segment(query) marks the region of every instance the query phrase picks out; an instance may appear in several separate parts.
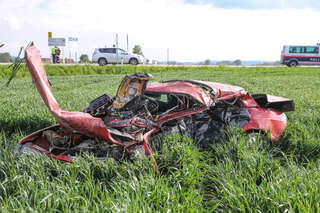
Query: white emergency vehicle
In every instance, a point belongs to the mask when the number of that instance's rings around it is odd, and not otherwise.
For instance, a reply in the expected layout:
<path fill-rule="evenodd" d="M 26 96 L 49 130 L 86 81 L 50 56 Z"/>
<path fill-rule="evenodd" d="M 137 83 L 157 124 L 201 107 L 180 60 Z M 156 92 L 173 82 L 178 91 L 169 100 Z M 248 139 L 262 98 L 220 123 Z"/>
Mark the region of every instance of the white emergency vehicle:
<path fill-rule="evenodd" d="M 286 65 L 290 67 L 293 67 L 299 65 L 320 65 L 320 64 L 319 43 L 318 45 L 312 46 L 292 45 L 285 45 L 282 50 L 281 55 L 280 63 Z"/>

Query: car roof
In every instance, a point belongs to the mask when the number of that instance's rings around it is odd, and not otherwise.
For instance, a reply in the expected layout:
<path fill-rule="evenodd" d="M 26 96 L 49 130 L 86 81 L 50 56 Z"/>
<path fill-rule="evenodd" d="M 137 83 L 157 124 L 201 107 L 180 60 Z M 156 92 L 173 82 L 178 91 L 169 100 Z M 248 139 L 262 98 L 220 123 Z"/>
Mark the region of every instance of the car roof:
<path fill-rule="evenodd" d="M 205 87 L 211 90 L 218 100 L 223 100 L 240 96 L 247 94 L 244 88 L 237 86 L 213 82 L 202 81 L 190 80 L 171 80 L 173 81 L 159 82 L 153 82 L 148 84 L 145 91 L 148 93 L 154 93 L 181 94 L 194 97 L 193 98 L 197 101 L 202 104 L 207 106 L 211 106 L 213 102 L 212 98 L 209 92 L 202 88 Z"/>
<path fill-rule="evenodd" d="M 233 97 L 244 95 L 247 93 L 244 88 L 237 86 L 220 83 L 214 82 L 203 81 L 199 81 L 195 80 L 194 82 L 200 83 L 208 86 L 217 92 L 217 97 L 221 99 L 221 98 L 226 97 L 230 98 L 230 96 L 235 96 Z"/>
<path fill-rule="evenodd" d="M 174 81 L 172 82 L 153 82 L 148 84 L 145 90 L 146 94 L 153 94 L 157 93 L 168 94 L 175 94 L 189 96 L 193 97 L 193 99 L 199 103 L 208 107 L 212 105 L 213 101 L 209 93 L 208 93 L 197 85 L 190 82 L 182 81 Z"/>

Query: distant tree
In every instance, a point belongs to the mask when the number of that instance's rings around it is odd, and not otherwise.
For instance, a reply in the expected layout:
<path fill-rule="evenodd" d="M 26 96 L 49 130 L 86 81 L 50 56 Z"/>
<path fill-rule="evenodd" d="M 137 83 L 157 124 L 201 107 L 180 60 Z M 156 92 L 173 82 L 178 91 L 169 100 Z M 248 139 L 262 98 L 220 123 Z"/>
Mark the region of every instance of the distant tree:
<path fill-rule="evenodd" d="M 238 66 L 242 65 L 242 61 L 238 59 L 234 61 L 233 60 L 232 65 L 234 65 Z"/>
<path fill-rule="evenodd" d="M 263 61 L 261 62 L 256 64 L 256 66 L 279 66 L 280 65 L 280 61 Z"/>
<path fill-rule="evenodd" d="M 87 54 L 82 54 L 80 57 L 80 62 L 85 63 L 86 63 L 90 62 Z"/>
<path fill-rule="evenodd" d="M 212 62 L 208 59 L 207 58 L 204 62 L 204 65 L 210 65 L 211 63 Z"/>
<path fill-rule="evenodd" d="M 277 66 L 281 64 L 280 61 L 276 61 L 272 64 Z"/>
<path fill-rule="evenodd" d="M 140 45 L 135 45 L 133 49 L 133 53 L 136 54 L 144 56 L 142 52 L 142 49 Z"/>
<path fill-rule="evenodd" d="M 223 60 L 225 61 L 217 61 L 217 63 L 215 64 L 220 65 L 232 65 L 232 62 L 227 60 Z"/>
<path fill-rule="evenodd" d="M 12 62 L 13 61 L 11 55 L 10 57 L 10 53 L 6 52 L 4 53 L 0 53 L 0 62 Z"/>

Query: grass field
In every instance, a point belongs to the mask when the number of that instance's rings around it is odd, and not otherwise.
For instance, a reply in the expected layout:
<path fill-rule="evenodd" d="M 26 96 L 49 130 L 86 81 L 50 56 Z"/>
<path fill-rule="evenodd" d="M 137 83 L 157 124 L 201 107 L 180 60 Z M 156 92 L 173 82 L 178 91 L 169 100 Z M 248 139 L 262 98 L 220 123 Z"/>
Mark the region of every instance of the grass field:
<path fill-rule="evenodd" d="M 266 137 L 251 143 L 242 130 L 230 129 L 224 142 L 213 144 L 212 149 L 206 152 L 200 152 L 191 140 L 185 137 L 169 136 L 163 140 L 164 153 L 155 155 L 160 168 L 161 176 L 157 177 L 151 163 L 146 161 L 119 164 L 111 161 L 107 164 L 96 162 L 92 157 L 69 164 L 63 164 L 54 160 L 33 156 L 18 157 L 13 154 L 14 148 L 19 139 L 35 131 L 56 123 L 47 109 L 27 74 L 20 72 L 7 89 L 4 85 L 10 72 L 6 71 L 6 66 L 0 67 L 0 104 L 0 212 L 20 211 L 57 212 L 82 212 L 86 211 L 105 212 L 320 212 L 320 93 L 320 68 L 296 68 L 274 67 L 270 68 L 188 67 L 132 67 L 126 66 L 88 67 L 47 67 L 55 96 L 63 109 L 80 111 L 93 99 L 105 92 L 111 95 L 115 93 L 124 73 L 139 72 L 152 72 L 156 81 L 172 79 L 194 79 L 220 82 L 242 86 L 252 93 L 267 93 L 290 98 L 294 100 L 296 108 L 295 112 L 288 113 L 288 126 L 281 140 L 273 145 Z"/>

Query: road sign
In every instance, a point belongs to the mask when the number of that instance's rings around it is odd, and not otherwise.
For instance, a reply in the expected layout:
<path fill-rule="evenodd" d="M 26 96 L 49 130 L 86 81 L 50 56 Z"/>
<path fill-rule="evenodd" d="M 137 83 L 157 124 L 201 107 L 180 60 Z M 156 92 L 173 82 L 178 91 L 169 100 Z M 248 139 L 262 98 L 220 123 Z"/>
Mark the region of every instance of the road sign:
<path fill-rule="evenodd" d="M 77 43 L 78 39 L 77 37 L 76 37 L 68 37 L 68 41 L 76 41 Z"/>
<path fill-rule="evenodd" d="M 52 38 L 52 32 L 48 32 L 48 38 Z"/>
<path fill-rule="evenodd" d="M 66 46 L 66 39 L 64 38 L 48 38 L 48 46 Z"/>

